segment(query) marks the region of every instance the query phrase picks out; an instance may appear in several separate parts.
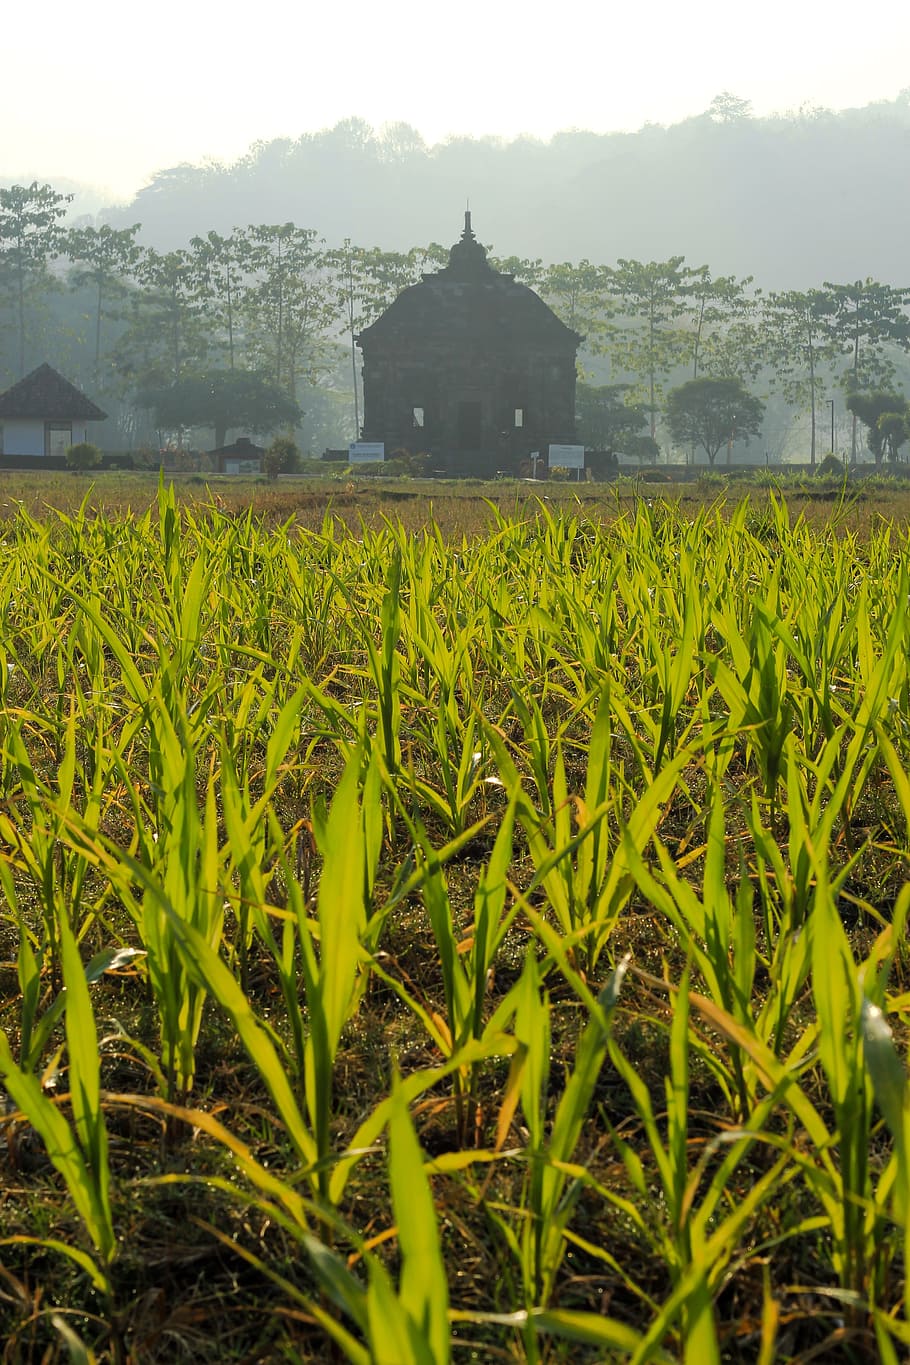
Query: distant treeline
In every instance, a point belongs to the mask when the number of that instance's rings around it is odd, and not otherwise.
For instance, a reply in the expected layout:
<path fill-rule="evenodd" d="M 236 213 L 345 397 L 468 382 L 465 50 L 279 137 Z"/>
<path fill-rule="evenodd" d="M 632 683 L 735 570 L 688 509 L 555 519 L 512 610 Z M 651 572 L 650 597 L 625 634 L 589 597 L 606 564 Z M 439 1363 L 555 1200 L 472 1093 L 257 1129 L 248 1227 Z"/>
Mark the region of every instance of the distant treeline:
<path fill-rule="evenodd" d="M 910 118 L 910 88 L 894 99 L 840 112 L 806 106 L 782 115 L 755 119 L 746 100 L 720 94 L 703 113 L 669 127 L 646 125 L 635 133 L 562 132 L 547 142 L 532 139 L 453 138 L 429 147 L 412 127 L 398 123 L 376 132 L 360 119 L 349 119 L 328 130 L 260 143 L 233 164 L 182 165 L 159 172 L 128 207 L 109 212 L 105 220 L 119 227 L 142 222 L 142 240 L 162 251 L 179 247 L 202 229 L 228 235 L 236 223 L 305 222 L 329 242 L 366 241 L 403 251 L 415 242 L 452 239 L 469 195 L 477 230 L 501 252 L 547 261 L 640 259 L 710 261 L 717 274 L 752 275 L 765 289 L 816 288 L 824 281 L 872 276 L 898 286 L 907 276 L 906 224 L 910 219 L 910 178 L 905 174 Z"/>
<path fill-rule="evenodd" d="M 407 286 L 447 260 L 447 248 L 435 243 L 401 252 L 362 247 L 347 239 L 334 246 L 293 222 L 265 223 L 192 237 L 188 244 L 165 251 L 143 244 L 139 223 L 66 225 L 68 199 L 48 184 L 0 188 L 0 388 L 45 359 L 81 385 L 112 414 L 104 444 L 117 449 L 181 438 L 187 428 L 270 430 L 293 421 L 303 450 L 341 444 L 355 435 L 357 354 L 354 339 Z M 605 398 L 642 411 L 655 439 L 669 389 L 699 377 L 732 378 L 767 398 L 776 433 L 786 429 L 794 414 L 809 413 L 806 455 L 814 459 L 820 406 L 836 395 L 842 413 L 845 393 L 901 387 L 910 349 L 910 289 L 869 279 L 763 293 L 748 276 L 725 275 L 676 255 L 654 262 L 621 257 L 611 264 L 490 257 L 495 265 L 537 290 L 562 319 L 586 338 L 579 359 L 588 386 L 582 419 L 594 424 Z M 293 408 L 274 402 L 279 393 Z"/>

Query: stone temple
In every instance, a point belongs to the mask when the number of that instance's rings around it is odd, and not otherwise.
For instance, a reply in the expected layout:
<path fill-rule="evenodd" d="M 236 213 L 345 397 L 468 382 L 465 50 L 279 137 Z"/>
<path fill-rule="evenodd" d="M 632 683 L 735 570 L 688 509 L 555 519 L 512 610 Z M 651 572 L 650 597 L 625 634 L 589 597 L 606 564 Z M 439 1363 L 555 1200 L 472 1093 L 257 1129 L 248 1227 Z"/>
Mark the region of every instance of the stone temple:
<path fill-rule="evenodd" d="M 430 454 L 433 465 L 448 474 L 490 475 L 497 471 L 524 472 L 534 450 L 546 461 L 548 443 L 571 444 L 575 438 L 576 352 L 582 337 L 564 324 L 534 291 L 489 265 L 485 248 L 476 240 L 468 211 L 461 239 L 450 250 L 448 265 L 403 291 L 375 323 L 363 330 L 357 339 L 363 355 L 364 415 L 362 441 L 384 441 L 388 459 L 398 452 Z"/>

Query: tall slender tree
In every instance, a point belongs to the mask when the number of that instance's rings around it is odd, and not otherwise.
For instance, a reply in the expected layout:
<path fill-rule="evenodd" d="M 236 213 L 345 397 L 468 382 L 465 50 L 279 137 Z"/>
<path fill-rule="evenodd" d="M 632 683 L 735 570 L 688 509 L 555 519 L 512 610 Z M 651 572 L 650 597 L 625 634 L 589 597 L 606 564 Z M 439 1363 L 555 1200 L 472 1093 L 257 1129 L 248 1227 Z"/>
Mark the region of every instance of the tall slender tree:
<path fill-rule="evenodd" d="M 544 268 L 536 287 L 541 295 L 567 326 L 584 337 L 587 350 L 594 354 L 602 353 L 606 348 L 611 318 L 615 310 L 610 294 L 610 271 L 584 259 L 578 263 L 562 262 Z"/>
<path fill-rule="evenodd" d="M 191 266 L 201 304 L 207 317 L 223 335 L 229 370 L 235 370 L 238 347 L 237 325 L 242 306 L 245 272 L 250 256 L 249 237 L 241 230 L 235 229 L 227 238 L 214 231 L 191 238 Z"/>
<path fill-rule="evenodd" d="M 834 301 L 829 290 L 771 292 L 763 302 L 761 331 L 766 341 L 768 359 L 786 402 L 810 412 L 810 461 L 813 469 L 817 461 L 817 419 L 819 396 L 829 382 L 837 350 L 832 337 L 831 323 Z"/>
<path fill-rule="evenodd" d="M 691 350 L 692 378 L 697 379 L 701 373 L 728 373 L 737 368 L 737 362 L 747 370 L 753 367 L 744 358 L 743 341 L 755 310 L 755 302 L 749 291 L 754 279 L 750 276 L 740 280 L 733 276 L 713 276 L 709 267 L 705 265 L 691 270 L 685 289 Z"/>
<path fill-rule="evenodd" d="M 115 360 L 118 369 L 133 387 L 140 388 L 177 383 L 190 371 L 201 369 L 209 347 L 209 335 L 203 319 L 197 281 L 190 254 L 183 249 L 162 253 L 147 248 L 136 269 L 139 286 L 132 296 L 132 310 L 129 328 L 117 341 Z"/>
<path fill-rule="evenodd" d="M 620 302 L 630 325 L 615 330 L 611 349 L 618 364 L 623 368 L 643 377 L 649 415 L 651 438 L 655 438 L 658 407 L 663 379 L 685 359 L 687 343 L 682 321 L 687 310 L 692 271 L 684 262 L 684 256 L 675 256 L 664 262 L 640 262 L 621 258 L 609 276 L 609 289 Z"/>
<path fill-rule="evenodd" d="M 841 355 L 849 356 L 850 362 L 842 377 L 842 382 L 848 392 L 886 386 L 893 379 L 894 367 L 888 353 L 889 348 L 897 347 L 910 352 L 910 320 L 905 309 L 910 302 L 910 286 L 894 287 L 867 278 L 850 284 L 824 283 L 833 298 L 829 320 L 829 336 Z M 856 462 L 857 440 L 857 415 L 854 411 L 851 438 L 851 464 Z"/>
<path fill-rule="evenodd" d="M 300 376 L 314 380 L 328 362 L 331 327 L 337 324 L 337 305 L 333 297 L 331 273 L 322 242 L 314 231 L 288 223 L 280 225 L 262 225 L 249 228 L 251 284 L 245 295 L 244 307 L 249 336 L 258 368 L 267 370 L 273 382 L 295 398 Z"/>
<path fill-rule="evenodd" d="M 48 264 L 60 251 L 63 238 L 61 221 L 73 196 L 58 193 L 49 184 L 39 185 L 36 180 L 29 186 L 16 185 L 0 189 L 0 286 L 12 305 L 16 315 L 18 375 L 23 378 L 26 368 L 27 330 L 27 300 L 32 293 L 50 285 Z"/>
<path fill-rule="evenodd" d="M 103 325 L 110 315 L 113 303 L 125 297 L 130 281 L 133 277 L 142 254 L 135 238 L 141 224 L 118 230 L 106 224 L 98 228 L 91 226 L 71 229 L 66 235 L 63 246 L 64 253 L 74 266 L 70 274 L 70 283 L 77 287 L 90 286 L 95 298 L 94 323 L 94 354 L 93 371 L 95 388 L 100 391 L 105 387 L 102 366 Z"/>

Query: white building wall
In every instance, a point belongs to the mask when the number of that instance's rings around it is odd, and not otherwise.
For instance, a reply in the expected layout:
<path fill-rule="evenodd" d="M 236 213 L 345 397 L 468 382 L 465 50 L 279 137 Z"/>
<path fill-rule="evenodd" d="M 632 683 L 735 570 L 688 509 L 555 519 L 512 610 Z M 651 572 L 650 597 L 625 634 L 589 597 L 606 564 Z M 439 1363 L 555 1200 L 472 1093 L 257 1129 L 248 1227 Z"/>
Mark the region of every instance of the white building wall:
<path fill-rule="evenodd" d="M 5 455 L 17 455 L 44 456 L 45 452 L 44 421 L 36 419 L 3 419 L 3 451 Z"/>
<path fill-rule="evenodd" d="M 4 455 L 46 456 L 45 419 L 7 419 L 1 422 L 3 432 L 2 451 Z M 67 445 L 90 441 L 89 425 L 85 420 L 73 419 L 71 426 L 71 440 L 67 440 Z"/>

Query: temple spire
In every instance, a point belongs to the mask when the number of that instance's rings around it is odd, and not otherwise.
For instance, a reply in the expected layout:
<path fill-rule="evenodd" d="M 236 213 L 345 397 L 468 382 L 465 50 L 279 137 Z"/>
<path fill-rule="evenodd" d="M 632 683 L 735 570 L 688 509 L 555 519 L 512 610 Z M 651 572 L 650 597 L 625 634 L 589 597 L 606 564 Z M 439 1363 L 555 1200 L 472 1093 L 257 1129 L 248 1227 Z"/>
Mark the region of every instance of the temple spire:
<path fill-rule="evenodd" d="M 476 239 L 472 227 L 470 207 L 465 210 L 464 227 L 460 240 L 450 250 L 449 263 L 445 271 L 452 276 L 462 279 L 474 279 L 493 272 L 487 260 L 486 250 Z"/>

